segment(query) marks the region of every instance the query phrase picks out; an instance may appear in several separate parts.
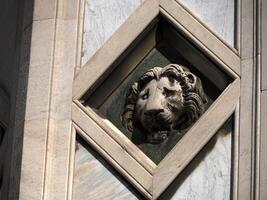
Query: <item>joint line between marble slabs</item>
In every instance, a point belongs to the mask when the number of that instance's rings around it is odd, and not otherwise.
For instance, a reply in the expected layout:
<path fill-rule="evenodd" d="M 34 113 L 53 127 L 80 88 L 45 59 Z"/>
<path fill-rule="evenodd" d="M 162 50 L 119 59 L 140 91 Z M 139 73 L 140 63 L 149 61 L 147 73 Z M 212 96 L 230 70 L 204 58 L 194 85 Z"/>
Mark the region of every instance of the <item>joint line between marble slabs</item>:
<path fill-rule="evenodd" d="M 84 36 L 83 30 L 84 30 L 85 6 L 85 0 L 79 0 L 79 7 L 77 23 L 77 31 L 76 44 L 76 48 L 75 65 L 73 80 L 73 83 L 75 78 L 75 77 L 78 73 L 82 66 L 80 65 L 82 65 L 81 61 L 82 59 L 81 55 L 82 55 L 83 42 Z M 81 16 L 82 14 L 82 18 Z"/>
<path fill-rule="evenodd" d="M 153 176 L 153 172 L 151 172 L 144 166 L 142 162 L 139 161 L 132 156 L 130 152 L 129 152 L 126 150 L 128 149 L 123 146 L 115 139 L 114 138 L 109 132 L 110 131 L 107 131 L 100 125 L 99 124 L 96 120 L 87 114 L 85 110 L 83 109 L 85 109 L 81 103 L 77 100 L 76 100 L 73 102 L 75 106 L 77 106 L 80 111 L 81 111 L 88 117 L 103 131 L 114 141 L 123 149 L 124 149 L 125 153 L 126 151 L 128 155 L 133 159 L 143 168 L 152 176 Z M 103 123 L 105 123 L 104 121 Z"/>
<path fill-rule="evenodd" d="M 94 150 L 98 153 L 103 157 L 109 157 L 110 160 L 115 163 L 116 167 L 105 159 L 110 165 L 116 169 L 117 168 L 121 168 L 122 171 L 124 171 L 124 174 L 126 174 L 131 177 L 131 179 L 139 185 L 139 187 L 143 188 L 147 193 L 151 195 L 147 188 L 146 188 L 133 176 L 122 166 L 113 158 L 111 154 L 110 154 L 104 149 L 91 137 L 86 133 L 86 131 L 81 128 L 77 123 L 73 121 L 73 123 L 76 128 L 76 130 L 80 136 L 81 135 L 83 137 L 88 137 L 91 141 L 89 145 L 94 148 Z M 127 181 L 130 181 L 126 175 L 121 174 Z M 85 139 L 87 144 L 89 143 L 88 139 L 84 138 Z M 102 152 L 100 152 L 95 148 L 97 148 L 101 149 Z M 84 132 L 79 134 L 79 130 L 80 131 Z M 115 171 L 120 170 L 121 169 L 119 169 L 118 169 Z M 106 156 L 104 155 L 105 153 L 106 155 Z M 93 147 L 96 146 L 98 147 Z"/>
<path fill-rule="evenodd" d="M 52 109 L 51 110 L 52 102 L 52 97 L 53 89 L 54 83 L 53 85 L 54 73 L 55 60 L 56 46 L 57 30 L 58 26 L 58 22 L 59 21 L 55 20 L 54 25 L 54 30 L 53 28 L 54 33 L 53 42 L 53 46 L 52 53 L 53 51 L 52 59 L 52 63 L 51 68 L 52 66 L 51 73 L 49 83 L 50 83 L 49 96 L 49 111 L 47 127 L 46 145 L 45 162 L 44 174 L 43 183 L 43 195 L 42 193 L 43 199 L 47 199 L 49 195 L 48 185 L 48 181 L 50 173 L 50 172 L 47 171 L 51 168 L 48 167 L 51 167 L 51 164 L 48 158 L 50 153 L 49 149 L 51 136 L 49 136 L 49 133 L 51 133 L 51 119 L 52 113 L 51 115 Z M 55 9 L 56 9 L 55 17 L 57 20 L 59 9 L 59 0 L 56 0 L 56 5 Z"/>
<path fill-rule="evenodd" d="M 190 33 L 191 37 L 192 37 L 196 40 L 204 47 L 208 50 L 209 54 L 212 54 L 214 58 L 215 57 L 226 66 L 227 66 L 227 71 L 224 69 L 221 70 L 228 72 L 226 73 L 231 76 L 233 78 L 241 77 L 241 75 L 239 74 L 230 67 L 228 66 L 230 65 L 226 64 L 224 60 L 219 57 L 206 45 L 200 40 L 189 30 L 182 24 L 178 21 L 177 21 L 173 15 L 167 11 L 164 7 L 160 6 L 160 12 L 164 13 L 162 14 L 166 14 L 170 17 L 177 23 L 185 30 L 189 33 Z M 240 57 L 239 56 L 235 54 L 240 60 L 241 61 Z M 234 53 L 233 50 L 232 52 Z"/>
<path fill-rule="evenodd" d="M 226 46 L 236 55 L 239 57 L 240 57 L 240 55 L 237 49 L 233 47 L 230 45 L 215 32 L 206 24 L 198 17 L 191 12 L 193 11 L 191 11 L 181 2 L 178 1 L 180 0 L 175 0 L 176 3 L 190 14 L 191 18 L 192 17 L 200 24 L 204 27 L 213 35 L 219 40 Z"/>

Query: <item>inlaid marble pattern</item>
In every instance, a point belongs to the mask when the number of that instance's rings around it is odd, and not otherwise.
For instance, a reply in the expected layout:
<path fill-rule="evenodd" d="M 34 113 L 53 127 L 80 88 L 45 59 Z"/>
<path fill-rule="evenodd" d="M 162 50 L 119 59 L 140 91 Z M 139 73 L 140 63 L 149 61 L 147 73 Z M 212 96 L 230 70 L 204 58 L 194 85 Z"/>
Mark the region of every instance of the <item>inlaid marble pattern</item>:
<path fill-rule="evenodd" d="M 230 118 L 216 135 L 205 147 L 198 155 L 181 175 L 177 177 L 175 181 L 170 186 L 159 199 L 164 200 L 215 200 L 225 200 L 230 199 L 230 185 L 231 163 L 231 141 L 232 121 Z M 76 143 L 75 167 L 73 193 L 73 200 L 86 200 L 90 199 L 97 200 L 109 200 L 113 199 L 120 200 L 130 200 L 143 199 L 143 197 L 128 183 L 97 153 L 79 137 Z"/>
<path fill-rule="evenodd" d="M 159 199 L 186 200 L 225 200 L 230 199 L 231 153 L 232 123 L 228 121 L 228 126 L 222 129 L 216 137 L 216 141 L 211 145 L 206 146 L 204 153 L 200 154 L 186 170 L 174 182 Z M 124 200 L 139 199 L 143 198 L 123 179 L 97 154 L 87 145 L 78 144 L 75 159 L 75 170 L 74 175 L 73 200 L 101 199 L 105 200 L 114 199 Z M 86 63 L 101 46 L 118 28 L 125 20 L 138 6 L 143 0 L 87 0 L 85 7 L 85 16 L 83 42 L 83 51 L 82 64 Z M 203 1 L 193 0 L 179 0 L 223 39 L 229 44 L 234 46 L 234 15 L 234 0 L 207 0 Z"/>
<path fill-rule="evenodd" d="M 149 69 L 153 67 L 161 66 L 165 66 L 172 63 L 178 63 L 188 67 L 188 69 L 192 71 L 194 69 L 191 64 L 187 61 L 176 51 L 166 44 L 167 43 L 162 42 L 157 45 L 157 47 L 150 51 L 150 52 L 138 65 L 134 71 L 133 71 L 107 100 L 100 108 L 100 112 L 134 143 L 157 165 L 177 143 L 187 131 L 189 129 L 185 129 L 172 135 L 169 139 L 162 143 L 158 144 L 142 143 L 138 143 L 141 134 L 139 131 L 139 138 L 131 132 L 123 127 L 121 119 L 121 115 L 123 111 L 127 92 L 136 80 L 140 77 Z M 215 93 L 212 86 L 212 83 L 202 77 L 202 82 L 204 90 L 209 98 L 209 102 L 206 106 L 206 110 L 217 97 L 211 96 Z M 198 76 L 200 75 L 198 71 Z"/>
<path fill-rule="evenodd" d="M 134 11 L 141 3 L 144 0 L 86 0 L 85 8 L 84 29 L 83 43 L 82 62 L 82 66 L 88 61 L 101 46 L 119 27 Z"/>

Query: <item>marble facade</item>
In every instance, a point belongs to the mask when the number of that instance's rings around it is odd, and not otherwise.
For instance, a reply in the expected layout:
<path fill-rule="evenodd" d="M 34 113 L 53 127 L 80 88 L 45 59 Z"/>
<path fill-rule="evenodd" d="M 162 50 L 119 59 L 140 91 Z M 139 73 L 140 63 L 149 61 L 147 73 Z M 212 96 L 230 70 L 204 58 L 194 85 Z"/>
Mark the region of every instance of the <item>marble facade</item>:
<path fill-rule="evenodd" d="M 72 125 L 73 81 L 81 69 L 143 2 L 148 0 L 81 0 L 77 1 L 67 0 L 46 1 L 36 0 L 31 1 L 23 0 L 18 2 L 4 0 L 0 5 L 1 14 L 0 19 L 0 41 L 6 48 L 0 50 L 0 86 L 8 95 L 8 106 L 1 103 L 7 98 L 0 94 L 0 126 L 5 120 L 7 127 L 3 143 L 0 147 L 0 171 L 5 172 L 0 184 L 0 199 L 43 199 L 47 200 L 58 199 L 143 199 L 145 198 L 98 153 L 77 134 Z M 180 0 L 189 11 L 196 15 L 199 19 L 232 48 L 236 48 L 235 54 L 241 56 L 242 78 L 240 103 L 235 112 L 197 156 L 158 199 L 171 199 L 175 200 L 192 199 L 224 199 L 261 200 L 266 199 L 265 184 L 266 154 L 260 150 L 265 148 L 266 139 L 264 135 L 260 136 L 260 126 L 264 132 L 264 121 L 266 117 L 264 113 L 266 94 L 263 83 L 262 89 L 257 78 L 261 77 L 260 64 L 256 61 L 261 55 L 261 51 L 255 47 L 254 39 L 260 37 L 254 32 L 258 1 L 252 6 L 253 2 L 243 1 L 241 6 L 240 1 L 223 0 L 209 1 Z M 260 105 L 264 111 L 260 113 Z M 258 52 L 258 57 L 253 53 Z M 5 19 L 9 19 L 8 25 Z"/>

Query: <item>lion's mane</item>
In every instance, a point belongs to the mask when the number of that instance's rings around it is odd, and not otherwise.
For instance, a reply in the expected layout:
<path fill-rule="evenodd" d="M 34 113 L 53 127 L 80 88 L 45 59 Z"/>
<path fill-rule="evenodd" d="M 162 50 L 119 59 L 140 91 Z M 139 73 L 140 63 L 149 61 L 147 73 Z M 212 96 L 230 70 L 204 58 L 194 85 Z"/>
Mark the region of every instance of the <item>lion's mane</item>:
<path fill-rule="evenodd" d="M 140 77 L 138 81 L 134 83 L 128 92 L 125 103 L 124 110 L 121 116 L 122 123 L 125 128 L 132 132 L 135 124 L 134 115 L 135 106 L 139 96 L 139 94 L 147 83 L 154 79 L 158 80 L 164 76 L 175 79 L 179 82 L 182 88 L 182 94 L 184 98 L 183 107 L 183 118 L 178 119 L 175 123 L 175 129 L 185 129 L 198 119 L 203 113 L 205 109 L 205 104 L 207 103 L 207 99 L 202 86 L 201 80 L 197 76 L 192 73 L 185 67 L 181 65 L 175 64 L 171 64 L 162 68 L 160 67 L 156 67 L 149 70 L 142 76 Z"/>

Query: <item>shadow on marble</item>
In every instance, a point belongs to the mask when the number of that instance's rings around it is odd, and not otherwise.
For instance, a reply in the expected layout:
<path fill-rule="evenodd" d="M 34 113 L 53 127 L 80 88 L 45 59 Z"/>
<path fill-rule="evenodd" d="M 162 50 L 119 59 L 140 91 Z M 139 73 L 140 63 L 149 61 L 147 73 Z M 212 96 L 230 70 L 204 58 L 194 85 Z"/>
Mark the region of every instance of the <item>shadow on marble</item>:
<path fill-rule="evenodd" d="M 224 188 L 223 195 L 219 199 L 230 199 L 231 172 L 231 157 L 232 151 L 231 146 L 233 122 L 232 116 L 221 128 L 211 140 L 206 145 L 191 162 L 175 180 L 171 184 L 164 192 L 159 198 L 159 200 L 182 200 L 186 199 L 195 200 L 202 199 L 204 194 L 206 200 L 211 200 L 209 197 L 218 195 L 214 193 L 220 193 L 221 191 L 212 190 L 213 194 L 206 195 L 211 188 L 216 186 L 208 183 L 208 176 L 215 176 L 211 179 L 216 181 L 216 179 L 222 178 L 224 182 L 228 184 L 224 185 L 219 186 Z M 200 191 L 194 187 L 197 184 L 204 187 L 206 191 Z M 204 170 L 209 168 L 212 172 L 211 165 L 216 172 L 212 174 Z M 201 180 L 201 176 L 207 176 L 205 180 Z M 220 184 L 223 183 L 217 180 L 216 184 Z M 215 177 L 219 174 L 222 177 Z M 216 161 L 214 157 L 218 156 Z M 212 199 L 218 199 L 213 197 Z M 204 173 L 208 173 L 204 175 Z M 205 188 L 204 186 L 208 186 Z"/>
<path fill-rule="evenodd" d="M 77 134 L 76 143 L 76 154 L 75 163 L 74 184 L 74 194 L 73 199 L 96 199 L 102 200 L 107 199 L 112 199 L 113 197 L 119 200 L 127 199 L 128 200 L 146 200 L 134 187 L 129 184 L 125 178 L 118 173 L 110 164 L 103 159 L 99 153 L 98 153 L 83 140 L 84 139 Z M 82 192 L 81 187 L 78 187 L 79 181 L 83 181 L 88 178 L 86 182 L 89 184 L 86 184 L 87 192 Z M 91 161 L 93 168 L 85 170 L 81 170 L 86 162 L 88 165 Z M 77 151 L 83 152 L 81 157 L 77 159 Z M 75 177 L 79 172 L 80 171 L 84 174 Z M 108 184 L 108 188 L 104 187 L 107 182 Z M 93 174 L 98 170 L 99 174 Z M 79 164 L 78 160 L 82 160 Z M 100 183 L 96 183 L 97 180 Z M 79 195 L 81 193 L 82 197 Z M 95 188 L 91 187 L 95 186 Z"/>
<path fill-rule="evenodd" d="M 25 133 L 24 132 L 24 125 L 26 113 L 26 104 L 28 93 L 30 57 L 32 49 L 32 27 L 34 2 L 33 0 L 21 1 L 12 1 L 7 0 L 1 1 L 0 12 L 0 41 L 1 45 L 0 52 L 0 88 L 7 94 L 9 107 L 5 116 L 8 115 L 5 126 L 5 134 L 2 135 L 0 147 L 0 172 L 3 173 L 0 188 L 0 199 L 19 199 L 19 194 L 21 197 L 21 188 L 28 183 L 22 177 L 25 173 L 25 169 L 29 165 L 22 166 L 22 151 L 24 154 L 23 145 Z M 3 108 L 0 112 L 4 112 Z M 12 189 L 10 189 L 10 185 L 12 185 Z M 29 177 L 27 179 L 31 181 Z"/>

